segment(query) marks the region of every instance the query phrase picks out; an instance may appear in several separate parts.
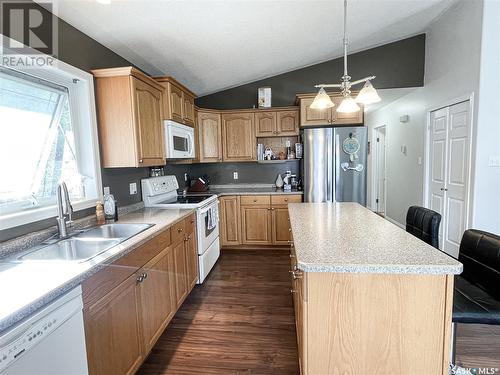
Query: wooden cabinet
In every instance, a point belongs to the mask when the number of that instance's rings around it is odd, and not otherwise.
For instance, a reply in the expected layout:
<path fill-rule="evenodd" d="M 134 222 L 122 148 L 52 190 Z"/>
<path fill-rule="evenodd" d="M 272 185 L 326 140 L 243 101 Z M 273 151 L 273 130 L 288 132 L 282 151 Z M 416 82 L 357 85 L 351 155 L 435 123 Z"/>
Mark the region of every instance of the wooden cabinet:
<path fill-rule="evenodd" d="M 295 109 L 281 109 L 273 111 L 265 110 L 259 110 L 255 112 L 255 119 L 256 137 L 262 137 L 289 136 L 295 136 L 299 134 L 299 111 Z"/>
<path fill-rule="evenodd" d="M 276 135 L 277 131 L 277 117 L 276 112 L 264 111 L 266 112 L 255 112 L 255 119 L 256 137 L 270 137 Z"/>
<path fill-rule="evenodd" d="M 96 79 L 96 98 L 102 162 L 104 168 L 129 167 L 141 167 L 165 165 L 162 117 L 162 87 L 149 77 L 132 67 L 121 68 L 101 69 L 92 71 Z"/>
<path fill-rule="evenodd" d="M 222 133 L 223 155 L 223 161 L 252 161 L 256 160 L 256 141 L 254 129 L 254 112 L 236 112 L 234 113 L 224 113 L 222 116 Z"/>
<path fill-rule="evenodd" d="M 169 246 L 142 268 L 138 274 L 141 317 L 142 331 L 146 352 L 150 351 L 158 339 L 173 316 L 176 308 L 174 298 L 175 294 L 175 290 L 174 286 L 175 282 L 173 248 Z"/>
<path fill-rule="evenodd" d="M 219 207 L 220 216 L 220 238 L 221 246 L 241 245 L 240 228 L 240 196 L 223 196 L 219 198 L 220 208 Z"/>
<path fill-rule="evenodd" d="M 222 153 L 222 129 L 221 116 L 219 113 L 207 112 L 200 110 L 198 112 L 198 119 L 197 123 L 199 135 L 199 158 L 200 162 L 218 162 L 222 161 L 223 154 Z"/>
<path fill-rule="evenodd" d="M 88 307 L 84 311 L 85 332 L 89 371 L 90 375 L 107 374 L 133 374 L 140 367 L 144 357 L 139 321 L 138 291 L 136 277 L 138 277 L 134 274 L 110 293 L 96 303 Z"/>
<path fill-rule="evenodd" d="M 272 244 L 272 231 L 271 208 L 269 207 L 256 205 L 254 206 L 245 206 L 241 205 L 241 217 L 242 243 L 249 245 L 267 245 Z"/>
<path fill-rule="evenodd" d="M 311 94 L 309 95 L 299 95 L 298 99 L 300 102 L 300 127 L 327 125 L 347 125 L 352 126 L 359 125 L 363 125 L 364 119 L 364 110 L 362 105 L 360 105 L 361 110 L 354 113 L 340 113 L 336 111 L 342 100 L 342 96 L 336 95 L 332 95 L 331 98 L 335 105 L 334 107 L 320 110 L 310 108 L 315 96 Z"/>
<path fill-rule="evenodd" d="M 183 85 L 171 77 L 165 76 L 167 77 L 153 77 L 163 88 L 163 105 L 164 119 L 168 120 L 172 120 L 188 126 L 194 127 L 195 121 L 195 111 L 194 100 L 196 95 Z"/>
<path fill-rule="evenodd" d="M 195 216 L 192 215 L 163 231 L 152 239 L 100 271 L 82 283 L 84 310 L 84 318 L 89 370 L 91 375 L 108 374 L 133 374 L 138 368 L 165 329 L 177 310 L 196 283 L 198 271 L 198 259 L 195 235 Z"/>
<path fill-rule="evenodd" d="M 228 247 L 242 245 L 288 245 L 290 240 L 290 229 L 287 204 L 290 203 L 298 203 L 302 201 L 302 195 L 298 194 L 283 194 L 285 195 L 226 196 L 220 197 L 220 226 L 221 246 Z"/>

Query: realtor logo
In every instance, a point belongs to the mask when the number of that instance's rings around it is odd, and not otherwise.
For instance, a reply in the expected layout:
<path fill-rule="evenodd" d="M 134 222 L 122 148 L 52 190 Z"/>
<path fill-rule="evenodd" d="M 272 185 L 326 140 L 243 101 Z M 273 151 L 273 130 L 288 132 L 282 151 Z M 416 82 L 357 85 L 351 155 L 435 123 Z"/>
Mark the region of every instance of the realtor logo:
<path fill-rule="evenodd" d="M 0 0 L 0 12 L 1 34 L 7 37 L 3 41 L 1 48 L 2 60 L 2 64 L 7 66 L 40 67 L 44 65 L 53 65 L 53 57 L 57 57 L 57 18 L 54 14 L 54 8 L 52 3 L 48 2 L 39 2 L 15 0 Z"/>

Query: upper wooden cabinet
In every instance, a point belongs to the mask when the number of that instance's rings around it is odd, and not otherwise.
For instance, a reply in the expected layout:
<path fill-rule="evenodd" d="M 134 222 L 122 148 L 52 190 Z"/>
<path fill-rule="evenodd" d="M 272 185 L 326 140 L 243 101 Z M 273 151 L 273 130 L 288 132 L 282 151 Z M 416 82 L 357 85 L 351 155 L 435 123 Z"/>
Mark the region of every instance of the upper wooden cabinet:
<path fill-rule="evenodd" d="M 254 124 L 254 112 L 227 112 L 222 115 L 222 134 L 223 156 L 223 161 L 252 161 L 256 160 L 256 142 Z"/>
<path fill-rule="evenodd" d="M 194 127 L 195 121 L 195 117 L 194 100 L 196 95 L 187 88 L 173 78 L 168 76 L 166 77 L 153 77 L 163 88 L 163 101 L 164 119 L 171 120 L 181 123 L 188 126 Z"/>
<path fill-rule="evenodd" d="M 256 137 L 262 137 L 287 136 L 294 136 L 299 134 L 299 111 L 296 109 L 280 109 L 278 110 L 257 110 L 255 113 L 255 119 Z"/>
<path fill-rule="evenodd" d="M 200 109 L 198 112 L 197 120 L 199 147 L 199 162 L 221 162 L 223 157 L 222 152 L 222 128 L 221 117 L 220 113 L 204 111 Z"/>
<path fill-rule="evenodd" d="M 340 104 L 343 98 L 339 95 L 329 95 L 336 106 L 327 109 L 319 110 L 310 108 L 316 94 L 305 94 L 303 95 L 298 95 L 297 99 L 300 103 L 300 126 L 302 127 L 326 125 L 340 126 L 347 125 L 352 126 L 363 125 L 364 121 L 364 107 L 360 104 L 360 111 L 352 113 L 340 113 L 336 110 Z"/>
<path fill-rule="evenodd" d="M 91 71 L 96 79 L 96 95 L 102 163 L 104 168 L 129 167 L 142 167 L 165 165 L 162 118 L 162 87 L 152 79 L 133 67 L 120 68 L 102 69 Z"/>

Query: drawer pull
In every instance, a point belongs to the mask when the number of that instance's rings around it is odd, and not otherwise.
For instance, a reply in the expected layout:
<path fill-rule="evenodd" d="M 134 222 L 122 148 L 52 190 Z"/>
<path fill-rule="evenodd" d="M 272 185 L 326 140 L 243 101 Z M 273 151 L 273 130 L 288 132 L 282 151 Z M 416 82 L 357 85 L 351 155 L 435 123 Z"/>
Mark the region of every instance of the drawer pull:
<path fill-rule="evenodd" d="M 292 294 L 297 292 L 293 289 L 290 290 L 290 291 Z"/>
<path fill-rule="evenodd" d="M 301 279 L 302 277 L 302 273 L 301 271 L 297 269 L 298 270 L 292 270 L 294 271 L 290 270 L 289 272 L 291 273 L 294 280 L 297 279 Z M 293 267 L 296 268 L 296 267 L 297 266 Z"/>
<path fill-rule="evenodd" d="M 177 231 L 179 233 L 180 233 L 184 230 L 182 228 L 178 228 Z"/>

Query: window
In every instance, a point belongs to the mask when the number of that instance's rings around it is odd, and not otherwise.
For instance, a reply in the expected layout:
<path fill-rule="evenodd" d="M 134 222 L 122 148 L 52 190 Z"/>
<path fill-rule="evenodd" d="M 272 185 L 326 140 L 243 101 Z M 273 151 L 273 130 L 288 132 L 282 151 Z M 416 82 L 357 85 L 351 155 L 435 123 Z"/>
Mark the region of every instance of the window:
<path fill-rule="evenodd" d="M 59 66 L 24 72 L 0 67 L 0 229 L 16 226 L 56 215 L 56 198 L 57 186 L 60 181 L 66 182 L 74 208 L 81 209 L 93 206 L 99 197 L 101 189 L 99 160 L 97 150 L 92 76 L 60 62 Z M 70 72 L 61 70 L 61 64 Z"/>

